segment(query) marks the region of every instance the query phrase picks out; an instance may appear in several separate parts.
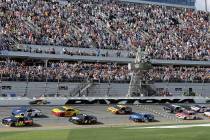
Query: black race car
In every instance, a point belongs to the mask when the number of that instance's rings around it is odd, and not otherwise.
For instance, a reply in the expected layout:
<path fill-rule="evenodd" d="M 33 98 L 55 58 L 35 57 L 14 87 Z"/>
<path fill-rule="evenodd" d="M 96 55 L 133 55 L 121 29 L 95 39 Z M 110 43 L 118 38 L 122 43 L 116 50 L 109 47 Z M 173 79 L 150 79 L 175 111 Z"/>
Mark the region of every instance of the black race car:
<path fill-rule="evenodd" d="M 181 106 L 170 104 L 165 105 L 163 106 L 163 110 L 164 110 L 169 113 L 178 113 L 183 112 L 183 108 Z"/>
<path fill-rule="evenodd" d="M 79 114 L 73 117 L 70 117 L 69 121 L 75 124 L 96 124 L 97 122 L 97 118 L 95 116 L 84 114 Z"/>

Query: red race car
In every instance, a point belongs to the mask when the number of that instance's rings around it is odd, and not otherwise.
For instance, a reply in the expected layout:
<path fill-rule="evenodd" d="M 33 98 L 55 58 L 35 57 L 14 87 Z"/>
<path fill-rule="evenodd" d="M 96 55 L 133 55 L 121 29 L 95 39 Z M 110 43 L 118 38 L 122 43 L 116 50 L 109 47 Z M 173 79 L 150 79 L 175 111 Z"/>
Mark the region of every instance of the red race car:
<path fill-rule="evenodd" d="M 185 112 L 177 113 L 176 116 L 177 118 L 185 120 L 193 120 L 197 119 L 196 113 L 193 111 L 183 111 Z"/>

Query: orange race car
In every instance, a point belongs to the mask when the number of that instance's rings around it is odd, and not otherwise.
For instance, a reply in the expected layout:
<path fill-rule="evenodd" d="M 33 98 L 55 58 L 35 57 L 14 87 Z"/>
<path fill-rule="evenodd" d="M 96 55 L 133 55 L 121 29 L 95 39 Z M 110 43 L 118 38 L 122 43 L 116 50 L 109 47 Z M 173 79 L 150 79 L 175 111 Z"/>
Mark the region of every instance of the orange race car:
<path fill-rule="evenodd" d="M 80 112 L 78 109 L 73 108 L 69 106 L 63 106 L 56 108 L 52 109 L 52 114 L 58 117 L 70 117 L 78 115 Z"/>
<path fill-rule="evenodd" d="M 108 107 L 107 111 L 111 112 L 115 114 L 131 114 L 132 112 L 132 108 L 129 107 L 124 105 L 113 105 L 115 106 Z"/>

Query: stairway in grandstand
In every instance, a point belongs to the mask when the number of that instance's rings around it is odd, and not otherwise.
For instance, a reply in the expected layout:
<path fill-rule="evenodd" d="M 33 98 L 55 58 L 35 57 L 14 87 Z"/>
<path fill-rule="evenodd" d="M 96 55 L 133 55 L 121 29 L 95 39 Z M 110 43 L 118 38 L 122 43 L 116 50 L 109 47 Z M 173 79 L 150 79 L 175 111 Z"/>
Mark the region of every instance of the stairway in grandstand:
<path fill-rule="evenodd" d="M 149 84 L 144 82 L 146 81 L 142 81 L 139 75 L 138 77 L 136 73 L 132 76 L 129 86 L 128 94 L 127 96 L 151 96 L 156 94 L 155 87 L 154 88 L 153 84 Z"/>
<path fill-rule="evenodd" d="M 132 76 L 130 82 L 127 96 L 135 97 L 140 96 L 152 96 L 156 94 L 155 88 L 151 86 L 148 82 L 148 73 L 149 69 L 152 69 L 152 66 L 148 59 L 147 54 L 140 46 L 136 54 L 135 62 L 130 65 L 130 69 L 132 72 Z"/>
<path fill-rule="evenodd" d="M 75 97 L 87 96 L 86 95 L 89 89 L 93 84 L 93 82 L 92 81 L 88 81 L 86 82 L 82 82 L 76 87 L 71 91 L 70 92 L 70 96 Z"/>

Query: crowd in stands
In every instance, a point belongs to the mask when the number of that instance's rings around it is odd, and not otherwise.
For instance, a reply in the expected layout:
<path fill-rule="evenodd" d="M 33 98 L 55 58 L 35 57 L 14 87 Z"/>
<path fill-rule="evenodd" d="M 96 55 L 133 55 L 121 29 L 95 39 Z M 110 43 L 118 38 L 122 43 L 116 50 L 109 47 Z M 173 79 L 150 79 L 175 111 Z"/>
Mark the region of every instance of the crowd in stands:
<path fill-rule="evenodd" d="M 91 80 L 101 82 L 109 82 L 107 81 L 116 82 L 126 81 L 129 82 L 130 78 L 129 72 L 128 71 L 127 66 L 122 66 L 114 64 L 107 64 L 93 63 L 71 62 L 73 63 L 61 62 L 57 63 L 52 62 L 48 63 L 47 68 L 43 65 L 35 64 L 27 64 L 23 62 L 9 61 L 2 61 L 0 65 L 0 73 L 3 81 L 26 81 L 28 78 L 28 81 L 40 81 L 57 82 L 58 80 L 61 82 L 80 82 L 88 79 Z"/>
<path fill-rule="evenodd" d="M 209 22 L 209 13 L 198 11 L 191 9 L 167 7 L 163 6 L 139 4 L 135 3 L 122 2 L 114 0 L 72 0 L 65 4 L 61 4 L 55 0 L 0 0 L 0 34 L 6 35 L 12 38 L 16 42 L 23 44 L 51 45 L 88 48 L 126 50 L 130 51 L 140 47 L 144 48 L 150 58 L 165 59 L 176 59 L 199 60 L 208 60 L 210 51 Z"/>
<path fill-rule="evenodd" d="M 43 81 L 54 82 L 60 81 L 61 82 L 80 82 L 86 80 L 91 80 L 99 82 L 129 82 L 131 78 L 131 71 L 129 71 L 127 65 L 121 65 L 105 63 L 96 63 L 74 62 L 48 62 L 47 67 L 44 64 L 23 62 L 19 62 L 11 60 L 5 61 L 0 61 L 0 73 L 2 81 L 26 81 L 27 79 L 30 81 Z M 144 78 L 149 81 L 164 82 L 210 82 L 210 69 L 208 68 L 195 67 L 171 66 L 156 66 L 147 73 L 146 73 Z"/>
<path fill-rule="evenodd" d="M 149 70 L 148 75 L 149 82 L 150 81 L 157 81 L 162 82 L 160 81 L 177 82 L 209 82 L 210 78 L 210 68 L 192 67 L 182 67 L 164 66 L 155 66 L 157 67 L 153 67 L 153 69 Z"/>

